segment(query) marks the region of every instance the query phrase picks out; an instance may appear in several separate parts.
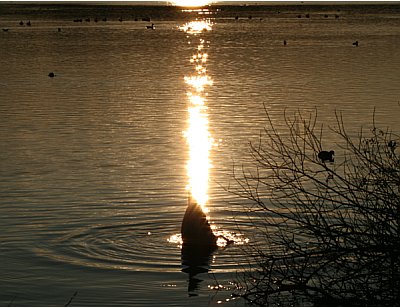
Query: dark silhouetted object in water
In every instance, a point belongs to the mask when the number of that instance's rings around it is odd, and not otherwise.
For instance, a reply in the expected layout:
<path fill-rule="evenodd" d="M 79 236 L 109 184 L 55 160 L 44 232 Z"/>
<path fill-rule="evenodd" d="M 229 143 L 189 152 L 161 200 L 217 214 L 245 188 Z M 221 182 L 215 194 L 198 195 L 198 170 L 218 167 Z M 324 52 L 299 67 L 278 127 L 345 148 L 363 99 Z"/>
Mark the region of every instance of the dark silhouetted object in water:
<path fill-rule="evenodd" d="M 202 273 L 206 273 L 209 271 L 213 253 L 214 253 L 217 248 L 214 246 L 207 246 L 203 247 L 187 244 L 182 245 L 181 253 L 182 271 L 189 275 L 188 286 L 188 292 L 189 296 L 195 296 L 199 295 L 196 292 L 199 287 L 199 285 L 202 280 L 195 276 Z"/>
<path fill-rule="evenodd" d="M 181 227 L 181 231 L 183 244 L 202 247 L 206 246 L 211 246 L 216 247 L 216 237 L 212 231 L 206 216 L 201 207 L 194 201 L 189 196 L 188 205 L 184 216 Z"/>
<path fill-rule="evenodd" d="M 208 272 L 213 252 L 218 248 L 216 242 L 217 238 L 212 231 L 206 216 L 201 207 L 189 195 L 188 200 L 188 205 L 183 218 L 181 229 L 182 241 L 183 241 L 181 253 L 182 263 L 182 271 L 189 274 L 189 279 L 188 290 L 189 296 L 197 296 L 196 292 L 199 284 L 202 280 L 195 277 L 198 274 Z"/>
<path fill-rule="evenodd" d="M 153 29 L 154 31 L 155 27 L 153 22 L 151 26 L 146 26 L 147 29 Z"/>
<path fill-rule="evenodd" d="M 20 20 L 19 25 L 23 26 L 21 25 L 24 25 L 23 21 L 21 21 Z"/>
<path fill-rule="evenodd" d="M 8 28 L 4 28 L 2 29 L 4 32 L 8 32 L 10 30 Z"/>
<path fill-rule="evenodd" d="M 287 45 L 287 41 L 285 39 L 283 42 L 284 47 L 285 46 Z"/>
<path fill-rule="evenodd" d="M 31 22 L 29 20 L 27 23 L 27 26 L 31 26 Z"/>
<path fill-rule="evenodd" d="M 53 72 L 51 72 L 47 75 L 52 78 L 56 76 L 55 75 Z"/>
<path fill-rule="evenodd" d="M 327 152 L 329 151 L 323 151 L 319 152 L 318 157 L 323 162 L 327 161 L 332 162 L 334 162 L 334 157 L 333 159 L 334 153 L 334 152 L 332 149 L 331 151 Z"/>
<path fill-rule="evenodd" d="M 358 40 L 354 42 L 353 41 L 353 45 L 357 47 L 358 47 L 359 43 Z"/>
<path fill-rule="evenodd" d="M 181 231 L 183 244 L 182 245 L 181 255 L 182 259 L 182 272 L 189 273 L 189 279 L 188 292 L 189 296 L 197 296 L 196 290 L 198 289 L 201 279 L 194 277 L 198 274 L 207 273 L 210 267 L 213 252 L 217 249 L 217 239 L 212 231 L 205 214 L 200 206 L 189 195 L 188 200 L 188 206 L 182 221 Z"/>

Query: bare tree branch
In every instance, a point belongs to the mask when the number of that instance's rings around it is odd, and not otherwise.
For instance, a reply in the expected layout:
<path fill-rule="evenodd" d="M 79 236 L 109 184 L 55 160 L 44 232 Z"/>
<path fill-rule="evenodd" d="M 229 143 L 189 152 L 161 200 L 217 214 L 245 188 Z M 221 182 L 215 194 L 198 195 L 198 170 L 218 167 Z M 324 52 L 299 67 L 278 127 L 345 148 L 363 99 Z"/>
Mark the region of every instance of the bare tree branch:
<path fill-rule="evenodd" d="M 309 304 L 326 305 L 400 305 L 400 299 L 400 223 L 400 158 L 397 147 L 399 136 L 386 129 L 376 127 L 374 111 L 371 128 L 367 131 L 361 130 L 357 136 L 350 136 L 344 125 L 342 114 L 336 112 L 336 126 L 328 130 L 341 142 L 334 145 L 337 158 L 332 162 L 322 161 L 317 153 L 333 150 L 323 146 L 325 130 L 318 123 L 316 110 L 307 116 L 298 111 L 291 117 L 284 111 L 284 128 L 277 129 L 265 106 L 267 124 L 257 143 L 250 143 L 252 166 L 242 166 L 240 174 L 234 169 L 234 177 L 237 185 L 228 189 L 236 195 L 249 201 L 251 210 L 258 213 L 262 222 L 265 241 L 264 245 L 251 247 L 257 266 L 247 271 L 242 280 L 242 296 L 252 303 L 258 305 L 278 304 L 289 305 Z"/>

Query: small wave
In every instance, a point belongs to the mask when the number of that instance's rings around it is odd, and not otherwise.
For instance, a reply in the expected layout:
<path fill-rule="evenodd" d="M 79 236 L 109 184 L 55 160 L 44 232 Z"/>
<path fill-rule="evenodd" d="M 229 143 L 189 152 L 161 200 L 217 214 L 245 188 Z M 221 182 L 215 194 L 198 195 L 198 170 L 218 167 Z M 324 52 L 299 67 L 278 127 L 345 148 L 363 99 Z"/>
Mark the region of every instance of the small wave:
<path fill-rule="evenodd" d="M 171 224 L 166 223 L 159 228 L 154 228 L 155 222 L 148 221 L 140 224 L 124 223 L 95 225 L 77 229 L 55 238 L 47 246 L 34 248 L 34 252 L 38 255 L 56 261 L 79 266 L 134 271 L 159 272 L 176 272 L 182 269 L 181 242 L 181 237 Z M 243 256 L 243 246 L 249 241 L 242 234 L 214 227 L 215 234 L 221 237 L 220 247 L 213 257 L 211 267 L 212 272 L 223 272 L 236 271 L 241 264 L 245 264 Z M 226 239 L 234 242 L 228 246 Z"/>

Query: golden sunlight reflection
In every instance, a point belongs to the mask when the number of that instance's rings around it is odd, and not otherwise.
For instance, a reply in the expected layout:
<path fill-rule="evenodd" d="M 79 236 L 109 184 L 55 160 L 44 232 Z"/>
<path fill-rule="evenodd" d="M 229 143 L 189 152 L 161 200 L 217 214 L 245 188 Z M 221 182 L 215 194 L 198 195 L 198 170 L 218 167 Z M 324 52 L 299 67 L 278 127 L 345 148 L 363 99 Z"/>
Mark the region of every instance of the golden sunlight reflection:
<path fill-rule="evenodd" d="M 209 127 L 205 89 L 213 84 L 212 80 L 207 74 L 206 64 L 208 55 L 204 50 L 205 39 L 193 38 L 198 44 L 195 52 L 189 60 L 190 63 L 194 65 L 194 70 L 192 75 L 183 77 L 185 82 L 189 88 L 187 93 L 188 101 L 188 128 L 184 133 L 189 149 L 189 157 L 187 165 L 187 173 L 189 180 L 187 188 L 189 190 L 191 198 L 202 207 L 204 213 L 208 212 L 206 205 L 208 198 L 208 192 L 209 171 L 212 166 L 210 158 L 210 151 L 213 145 L 214 141 L 209 131 Z M 185 31 L 190 32 L 194 29 L 198 29 L 209 24 L 207 22 L 192 22 L 186 24 Z"/>
<path fill-rule="evenodd" d="M 227 246 L 228 244 L 233 243 L 236 245 L 243 245 L 249 243 L 249 239 L 245 237 L 244 236 L 243 234 L 225 230 L 219 230 L 214 226 L 212 226 L 213 230 L 213 232 L 217 238 L 217 246 L 222 248 L 223 247 Z M 168 242 L 172 244 L 174 244 L 181 248 L 182 248 L 183 241 L 182 238 L 181 233 L 180 233 L 172 235 L 168 238 Z"/>
<path fill-rule="evenodd" d="M 199 21 L 197 20 L 186 24 L 179 28 L 188 34 L 189 43 L 196 46 L 191 57 L 189 59 L 190 64 L 193 65 L 193 72 L 187 76 L 184 76 L 184 80 L 187 86 L 188 120 L 187 128 L 184 133 L 188 146 L 188 159 L 186 167 L 187 169 L 188 183 L 187 188 L 189 195 L 188 202 L 188 206 L 195 203 L 199 205 L 204 213 L 208 213 L 207 205 L 208 201 L 208 189 L 210 174 L 210 170 L 212 166 L 210 155 L 213 145 L 217 146 L 209 130 L 209 126 L 207 100 L 207 95 L 206 88 L 213 86 L 213 79 L 208 75 L 206 66 L 208 59 L 207 49 L 209 42 L 197 35 L 206 31 L 211 30 L 212 24 L 209 20 L 205 20 Z M 219 230 L 217 226 L 211 224 L 211 230 L 216 239 L 217 246 L 224 247 L 230 244 L 243 245 L 250 241 L 239 233 L 223 230 Z M 181 233 L 169 237 L 168 242 L 179 246 L 183 249 L 183 241 Z M 210 218 L 207 216 L 207 225 Z"/>
<path fill-rule="evenodd" d="M 192 21 L 187 23 L 180 27 L 178 28 L 181 30 L 190 34 L 196 34 L 212 30 L 212 22 L 209 20 L 195 20 L 197 21 Z"/>
<path fill-rule="evenodd" d="M 172 3 L 177 6 L 188 7 L 195 7 L 204 6 L 210 4 L 211 1 L 207 0 L 173 0 Z"/>
<path fill-rule="evenodd" d="M 209 157 L 209 153 L 213 143 L 213 140 L 208 130 L 208 122 L 206 108 L 204 105 L 204 101 L 198 96 L 189 95 L 190 100 L 189 115 L 189 126 L 185 134 L 185 136 L 189 145 L 189 160 L 187 166 L 187 170 L 189 178 L 189 183 L 188 188 L 195 201 L 202 207 L 204 212 L 207 213 L 207 209 L 205 206 L 208 199 L 208 194 L 207 196 L 209 171 L 211 165 Z"/>

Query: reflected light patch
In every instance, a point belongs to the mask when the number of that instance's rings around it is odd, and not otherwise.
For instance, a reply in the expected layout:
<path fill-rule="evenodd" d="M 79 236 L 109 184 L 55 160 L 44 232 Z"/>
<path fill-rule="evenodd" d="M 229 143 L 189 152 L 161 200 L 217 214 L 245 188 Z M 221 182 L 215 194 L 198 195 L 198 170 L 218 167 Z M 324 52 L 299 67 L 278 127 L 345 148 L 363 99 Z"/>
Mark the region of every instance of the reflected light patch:
<path fill-rule="evenodd" d="M 204 51 L 206 40 L 199 38 L 197 47 L 189 60 L 194 69 L 193 74 L 184 77 L 185 82 L 189 88 L 187 93 L 189 102 L 188 107 L 188 127 L 184 133 L 189 149 L 189 156 L 186 167 L 188 178 L 188 184 L 186 188 L 190 193 L 190 197 L 201 207 L 204 213 L 209 212 L 206 206 L 208 199 L 208 193 L 209 171 L 212 167 L 210 157 L 210 151 L 215 142 L 209 131 L 209 123 L 205 96 L 207 95 L 204 91 L 207 86 L 211 86 L 213 83 L 212 79 L 207 75 L 206 63 L 209 55 Z M 208 20 L 197 20 L 186 23 L 179 28 L 188 33 L 188 39 L 190 34 L 202 33 L 205 30 L 211 30 L 211 22 Z"/>
<path fill-rule="evenodd" d="M 211 135 L 208 129 L 209 125 L 206 101 L 202 94 L 206 86 L 210 86 L 213 83 L 210 77 L 206 75 L 206 68 L 200 65 L 196 65 L 195 70 L 197 74 L 184 77 L 185 82 L 192 88 L 192 92 L 187 93 L 189 101 L 188 112 L 188 127 L 184 134 L 189 147 L 189 159 L 187 163 L 187 172 L 189 180 L 187 188 L 190 192 L 191 197 L 195 200 L 197 204 L 201 206 L 204 213 L 209 213 L 206 205 L 208 198 L 208 192 L 209 171 L 212 166 L 210 158 L 210 150 L 214 144 L 214 140 Z M 199 60 L 207 57 L 206 54 L 196 54 L 191 58 Z"/>
<path fill-rule="evenodd" d="M 185 134 L 189 148 L 189 160 L 187 164 L 187 171 L 189 179 L 189 188 L 192 196 L 203 209 L 203 211 L 207 213 L 206 205 L 208 198 L 208 193 L 207 195 L 208 186 L 209 170 L 211 167 L 209 156 L 209 152 L 213 144 L 213 140 L 208 130 L 208 119 L 203 100 L 198 96 L 191 96 L 191 105 L 188 109 L 189 115 L 189 126 Z"/>
<path fill-rule="evenodd" d="M 211 1 L 207 0 L 176 0 L 172 1 L 172 3 L 177 6 L 186 7 L 198 7 L 207 5 L 211 3 Z"/>
<path fill-rule="evenodd" d="M 212 227 L 214 234 L 218 237 L 217 242 L 218 247 L 224 247 L 228 245 L 228 240 L 231 241 L 231 244 L 238 245 L 245 245 L 249 243 L 250 242 L 248 238 L 244 237 L 244 235 L 242 234 L 226 230 L 218 230 L 218 228 L 214 225 L 210 226 Z M 183 242 L 182 237 L 180 233 L 172 235 L 166 240 L 170 243 L 176 245 L 180 248 L 182 248 Z"/>
<path fill-rule="evenodd" d="M 186 83 L 194 88 L 197 92 L 201 92 L 204 91 L 204 87 L 207 85 L 212 85 L 213 83 L 211 79 L 207 76 L 203 75 L 201 76 L 195 76 L 185 77 L 184 79 Z"/>
<path fill-rule="evenodd" d="M 187 23 L 180 27 L 178 28 L 181 30 L 188 33 L 194 34 L 212 30 L 212 23 L 208 20 L 199 20 L 197 21 L 192 21 Z"/>

